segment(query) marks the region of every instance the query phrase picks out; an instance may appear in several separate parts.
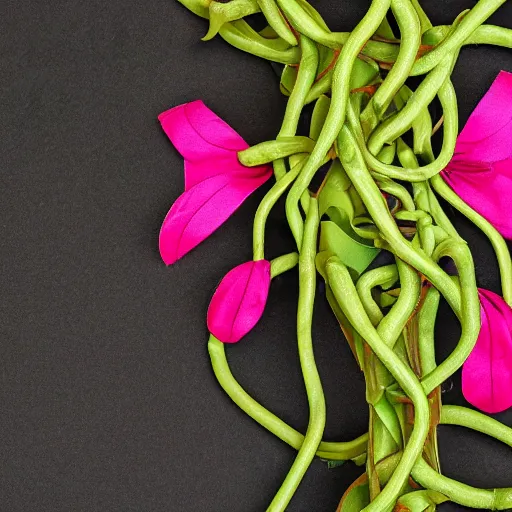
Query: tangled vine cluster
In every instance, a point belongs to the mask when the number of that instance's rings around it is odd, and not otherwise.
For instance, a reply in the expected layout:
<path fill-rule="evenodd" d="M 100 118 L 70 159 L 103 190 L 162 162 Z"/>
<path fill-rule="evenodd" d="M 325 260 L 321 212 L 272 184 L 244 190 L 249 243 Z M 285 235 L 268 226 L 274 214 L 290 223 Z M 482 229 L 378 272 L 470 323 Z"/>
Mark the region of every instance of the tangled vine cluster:
<path fill-rule="evenodd" d="M 476 410 L 441 404 L 441 385 L 463 366 L 463 390 L 468 401 L 485 412 L 497 412 L 512 406 L 512 264 L 505 238 L 512 238 L 509 195 L 512 173 L 512 74 L 502 72 L 459 134 L 457 99 L 450 75 L 464 45 L 487 44 L 512 48 L 512 31 L 484 23 L 507 0 L 481 0 L 447 26 L 433 26 L 418 0 L 373 0 L 361 22 L 350 33 L 332 32 L 320 14 L 305 0 L 179 0 L 192 12 L 210 21 L 205 41 L 218 35 L 234 47 L 284 66 L 280 86 L 289 99 L 277 139 L 250 146 L 200 101 L 175 107 L 160 116 L 162 127 L 185 159 L 186 190 L 169 211 L 160 233 L 160 251 L 165 262 L 171 264 L 200 243 L 229 217 L 250 193 L 272 177 L 276 179 L 256 211 L 253 234 L 253 259 L 228 272 L 215 292 L 208 311 L 209 351 L 215 375 L 231 399 L 258 423 L 298 451 L 295 461 L 267 511 L 284 511 L 315 456 L 328 461 L 354 461 L 367 469 L 344 494 L 337 509 L 342 512 L 431 511 L 446 500 L 478 509 L 504 510 L 512 507 L 512 489 L 477 489 L 441 475 L 436 430 L 438 424 L 458 425 L 485 433 L 512 447 L 512 429 Z M 272 278 L 297 266 L 299 285 L 297 324 L 298 351 L 309 405 L 309 425 L 303 436 L 252 398 L 237 382 L 229 369 L 225 347 L 246 335 L 263 315 Z M 365 377 L 369 417 L 368 433 L 350 442 L 323 442 L 326 406 L 315 359 L 311 326 L 318 275 L 324 280 L 327 299 Z M 502 295 L 478 288 L 471 251 L 443 209 L 439 197 L 461 212 L 486 234 L 496 252 L 501 275 Z M 268 262 L 265 258 L 265 230 L 268 213 L 286 193 L 286 216 L 297 250 Z M 434 331 L 441 296 L 450 306 L 461 325 L 461 337 L 451 354 L 438 365 L 436 361 Z M 309 136 L 297 135 L 300 116 L 308 104 L 313 104 Z M 256 31 L 246 17 L 262 12 L 268 25 Z M 371 265 L 382 250 L 392 255 L 392 263 L 382 266 Z M 442 129 L 442 144 L 438 154 L 433 151 L 432 136 Z M 457 272 L 447 272 L 440 259 L 451 259 Z M 431 104 L 439 101 L 443 114 L 433 118 Z M 413 89 L 408 78 L 422 78 Z"/>

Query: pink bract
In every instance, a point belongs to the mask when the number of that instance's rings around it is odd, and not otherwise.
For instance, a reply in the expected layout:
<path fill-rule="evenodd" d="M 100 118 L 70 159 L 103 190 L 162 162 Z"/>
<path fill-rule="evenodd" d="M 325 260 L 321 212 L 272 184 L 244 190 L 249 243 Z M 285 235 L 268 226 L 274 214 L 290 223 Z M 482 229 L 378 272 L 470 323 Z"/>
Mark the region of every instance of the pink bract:
<path fill-rule="evenodd" d="M 161 114 L 159 119 L 166 134 L 184 158 L 185 191 L 177 200 L 168 213 L 161 228 L 159 240 L 160 255 L 166 264 L 172 264 L 199 244 L 228 219 L 251 193 L 268 180 L 272 173 L 270 166 L 244 167 L 238 160 L 237 153 L 247 148 L 247 143 L 231 127 L 205 106 L 202 101 L 193 101 L 173 108 Z"/>
<path fill-rule="evenodd" d="M 486 94 L 475 109 L 458 138 L 453 159 L 441 175 L 450 186 L 464 201 L 485 218 L 506 238 L 512 239 L 512 166 L 512 74 L 502 70 Z"/>
<path fill-rule="evenodd" d="M 463 366 L 462 377 L 462 388 L 464 396 L 470 403 L 486 413 L 495 413 L 503 411 L 512 406 L 512 309 L 499 295 L 487 290 L 479 289 L 479 293 L 481 305 L 481 329 L 475 347 Z"/>
<path fill-rule="evenodd" d="M 262 316 L 266 304 L 271 281 L 270 262 L 266 260 L 244 262 L 227 273 L 217 288 L 210 303 L 207 316 L 208 329 L 216 338 L 225 343 L 236 343 L 253 328 Z"/>

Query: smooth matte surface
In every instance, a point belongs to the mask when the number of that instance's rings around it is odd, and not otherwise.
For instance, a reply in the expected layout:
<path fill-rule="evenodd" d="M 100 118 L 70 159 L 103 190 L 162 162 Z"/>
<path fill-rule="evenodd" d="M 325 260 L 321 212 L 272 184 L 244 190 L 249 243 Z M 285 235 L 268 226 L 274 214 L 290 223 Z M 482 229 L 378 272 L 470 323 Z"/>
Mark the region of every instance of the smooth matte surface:
<path fill-rule="evenodd" d="M 222 229 L 173 267 L 166 268 L 158 257 L 157 234 L 164 215 L 183 187 L 182 161 L 159 127 L 156 115 L 175 104 L 201 98 L 251 144 L 275 137 L 286 104 L 271 66 L 228 46 L 223 40 L 201 43 L 208 24 L 172 0 L 57 1 L 52 2 L 3 0 L 0 5 L 1 171 L 0 260 L 0 510 L 8 512 L 130 512 L 259 512 L 265 509 L 293 461 L 293 452 L 236 409 L 215 382 L 207 357 L 205 317 L 209 299 L 218 281 L 230 268 L 251 257 L 251 218 L 265 190 L 257 191 Z M 248 391 L 301 431 L 307 426 L 307 408 L 295 347 L 296 275 L 292 272 L 273 281 L 266 315 L 254 331 L 238 345 L 227 348 L 233 371 Z M 328 402 L 327 439 L 349 440 L 365 431 L 367 419 L 363 380 L 325 302 L 319 285 L 314 331 L 316 354 Z M 455 428 L 441 427 L 439 436 L 444 473 L 476 486 L 512 486 L 512 458 L 510 449 L 482 436 Z M 512 71 L 512 51 L 483 48 L 464 50 L 453 75 L 463 122 L 501 69 Z M 316 460 L 288 509 L 293 512 L 334 511 L 341 495 L 362 470 L 351 464 L 332 470 Z M 474 251 L 480 285 L 497 291 L 499 284 L 493 252 L 483 236 L 456 215 L 456 224 Z M 370 2 L 357 0 L 323 0 L 315 4 L 333 29 L 350 30 L 360 20 Z M 268 256 L 273 257 L 293 247 L 280 204 L 269 221 Z M 424 5 L 435 23 L 449 23 L 474 1 L 424 1 Z M 456 343 L 458 326 L 444 308 L 440 314 L 438 338 L 441 357 Z M 459 375 L 444 393 L 446 403 L 462 403 Z M 512 2 L 508 3 L 492 21 L 512 28 Z M 512 426 L 512 410 L 497 417 Z M 462 510 L 450 504 L 441 510 Z"/>

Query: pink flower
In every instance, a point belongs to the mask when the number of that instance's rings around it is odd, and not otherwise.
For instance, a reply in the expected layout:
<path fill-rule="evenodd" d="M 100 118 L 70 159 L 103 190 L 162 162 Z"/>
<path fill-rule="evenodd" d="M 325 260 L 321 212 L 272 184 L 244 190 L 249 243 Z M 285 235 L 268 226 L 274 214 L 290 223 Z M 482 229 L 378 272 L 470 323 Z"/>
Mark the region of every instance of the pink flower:
<path fill-rule="evenodd" d="M 248 148 L 247 143 L 228 125 L 200 101 L 195 101 L 178 106 L 163 113 L 159 117 L 164 131 L 184 158 L 185 182 L 185 192 L 178 198 L 169 211 L 161 228 L 159 242 L 160 253 L 165 264 L 172 264 L 203 241 L 230 217 L 249 195 L 266 181 L 272 174 L 270 166 L 264 166 L 248 168 L 239 163 L 237 153 Z"/>
<path fill-rule="evenodd" d="M 253 328 L 262 316 L 266 303 L 271 281 L 270 262 L 266 260 L 259 260 L 244 263 L 229 271 L 220 283 L 213 296 L 208 309 L 207 318 L 208 329 L 216 338 L 225 343 L 236 343 Z"/>
<path fill-rule="evenodd" d="M 485 218 L 506 238 L 512 239 L 512 157 L 512 74 L 502 70 L 486 94 L 475 109 L 458 138 L 453 159 L 441 175 L 450 186 L 464 201 Z"/>
<path fill-rule="evenodd" d="M 462 388 L 465 398 L 473 405 L 485 412 L 494 413 L 500 412 L 512 406 L 512 309 L 499 295 L 487 290 L 479 289 L 479 293 L 481 305 L 481 329 L 475 347 L 463 366 L 462 377 Z"/>

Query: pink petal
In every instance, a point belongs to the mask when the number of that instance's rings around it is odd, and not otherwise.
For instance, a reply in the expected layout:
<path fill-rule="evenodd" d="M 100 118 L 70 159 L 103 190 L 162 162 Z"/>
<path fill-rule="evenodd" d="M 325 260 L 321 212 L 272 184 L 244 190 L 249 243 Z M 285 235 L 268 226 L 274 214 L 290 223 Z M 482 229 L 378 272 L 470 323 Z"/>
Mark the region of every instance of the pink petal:
<path fill-rule="evenodd" d="M 479 289 L 481 305 L 481 330 L 476 344 L 472 352 L 464 364 L 462 374 L 462 387 L 465 398 L 473 405 L 486 413 L 495 413 L 503 411 L 512 406 L 512 311 L 506 302 L 498 295 L 487 290 Z"/>
<path fill-rule="evenodd" d="M 441 174 L 443 178 L 454 191 L 470 206 L 490 222 L 505 238 L 512 239 L 512 158 L 493 163 L 485 163 L 466 161 L 460 161 L 459 157 L 455 157 L 446 169 Z M 508 143 L 512 146 L 512 142 Z"/>
<path fill-rule="evenodd" d="M 227 174 L 220 174 L 206 179 L 183 193 L 174 204 L 168 213 L 161 228 L 159 242 L 160 253 L 165 264 L 172 264 L 199 244 L 228 219 L 251 193 L 264 183 L 271 176 L 271 171 L 266 167 L 255 168 L 260 173 L 250 177 L 234 177 Z"/>
<path fill-rule="evenodd" d="M 207 107 L 202 101 L 198 100 L 180 105 L 160 114 L 159 119 L 166 134 L 185 159 L 185 190 L 188 190 L 205 179 L 223 173 L 234 173 L 248 175 L 253 175 L 252 171 L 240 164 L 236 153 L 249 147 L 241 136 Z"/>
<path fill-rule="evenodd" d="M 214 152 L 224 155 L 228 152 L 236 152 L 247 148 L 248 146 L 241 136 L 224 121 L 213 112 L 200 100 L 183 104 L 166 111 L 158 116 L 163 129 L 171 141 L 186 159 L 200 159 L 210 155 Z"/>
<path fill-rule="evenodd" d="M 487 162 L 495 162 L 512 157 L 512 99 L 512 74 L 502 70 L 491 87 L 477 106 L 457 139 L 456 154 L 464 155 L 465 160 L 477 160 Z"/>
<path fill-rule="evenodd" d="M 267 300 L 271 280 L 270 269 L 270 263 L 266 260 L 245 262 L 236 267 L 226 274 L 213 295 L 208 311 L 207 318 L 208 329 L 216 338 L 225 343 L 236 343 L 253 328 L 262 316 Z"/>

